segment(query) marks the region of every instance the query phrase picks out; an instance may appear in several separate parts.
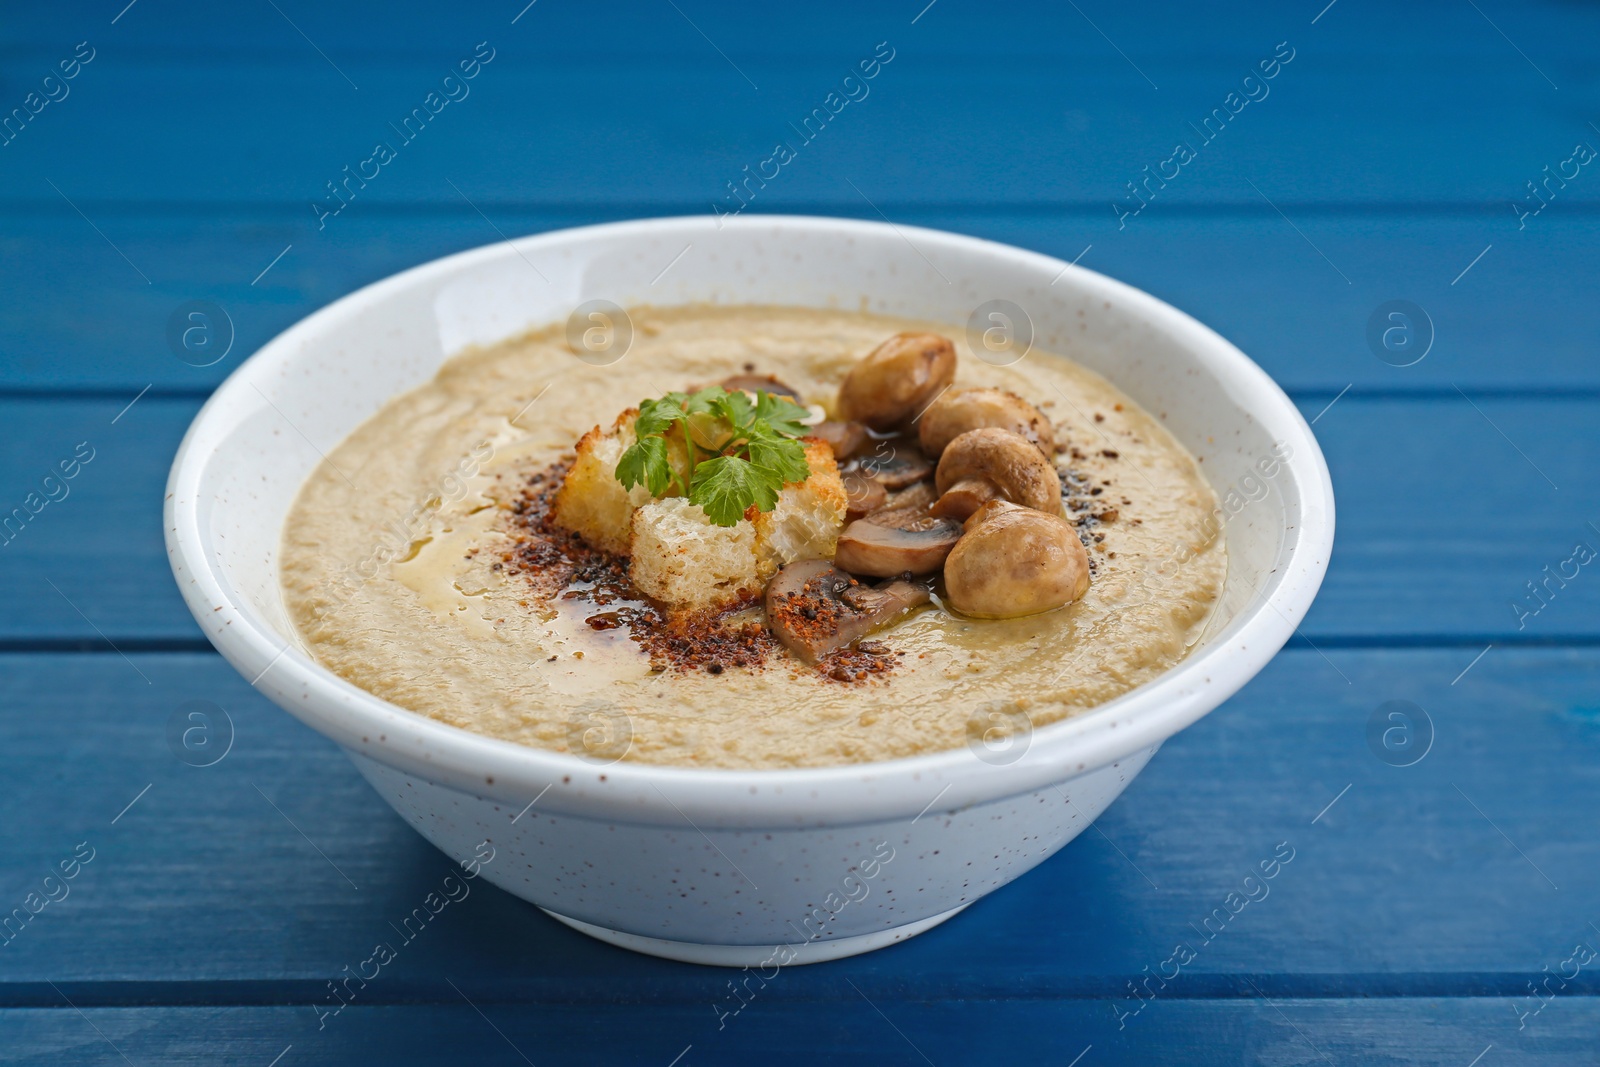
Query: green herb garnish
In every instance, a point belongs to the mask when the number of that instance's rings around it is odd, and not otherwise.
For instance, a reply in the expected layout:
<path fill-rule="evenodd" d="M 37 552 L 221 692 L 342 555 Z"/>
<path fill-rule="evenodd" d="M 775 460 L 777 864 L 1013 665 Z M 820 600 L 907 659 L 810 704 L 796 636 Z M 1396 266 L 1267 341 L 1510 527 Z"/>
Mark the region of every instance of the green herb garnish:
<path fill-rule="evenodd" d="M 806 431 L 807 408 L 763 390 L 752 403 L 747 393 L 714 386 L 689 394 L 674 392 L 642 402 L 634 427 L 636 442 L 623 452 L 614 475 L 628 489 L 643 483 L 656 498 L 676 490 L 701 507 L 714 524 L 731 528 L 751 505 L 765 513 L 775 508 L 779 492 L 786 483 L 805 480 L 810 473 L 800 438 Z M 674 450 L 682 453 L 675 464 Z"/>

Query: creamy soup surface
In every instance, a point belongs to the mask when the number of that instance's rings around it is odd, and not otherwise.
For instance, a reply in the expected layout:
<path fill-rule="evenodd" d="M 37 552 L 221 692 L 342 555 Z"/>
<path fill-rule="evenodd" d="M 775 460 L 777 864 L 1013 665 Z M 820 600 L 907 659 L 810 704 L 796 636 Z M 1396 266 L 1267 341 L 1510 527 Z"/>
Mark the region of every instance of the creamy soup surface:
<path fill-rule="evenodd" d="M 992 386 L 1012 391 L 1036 405 L 1054 422 L 1066 518 L 1074 522 L 1091 559 L 1091 587 L 1077 603 L 1041 615 L 994 621 L 963 618 L 934 602 L 872 637 L 898 654 L 896 668 L 863 681 L 840 681 L 780 650 L 759 668 L 656 669 L 625 626 L 598 630 L 590 619 L 603 608 L 578 597 L 542 597 L 510 561 L 526 537 L 527 485 L 571 456 L 577 438 L 643 399 L 708 384 L 753 368 L 831 410 L 840 381 L 855 362 L 896 331 L 929 331 L 960 339 L 955 327 L 855 313 L 785 307 L 633 308 L 635 337 L 624 359 L 605 367 L 576 359 L 560 325 L 450 359 L 433 381 L 390 402 L 331 452 L 305 483 L 285 525 L 281 566 L 286 603 L 308 651 L 334 673 L 395 704 L 469 731 L 585 757 L 717 768 L 790 768 L 881 761 L 970 745 L 992 759 L 1004 759 L 1009 736 L 1081 712 L 1153 679 L 1181 660 L 1199 638 L 1225 581 L 1226 559 L 1213 515 L 1218 503 L 1194 458 L 1154 419 L 1097 374 L 1037 349 L 1012 366 L 990 366 L 958 344 L 957 386 Z"/>

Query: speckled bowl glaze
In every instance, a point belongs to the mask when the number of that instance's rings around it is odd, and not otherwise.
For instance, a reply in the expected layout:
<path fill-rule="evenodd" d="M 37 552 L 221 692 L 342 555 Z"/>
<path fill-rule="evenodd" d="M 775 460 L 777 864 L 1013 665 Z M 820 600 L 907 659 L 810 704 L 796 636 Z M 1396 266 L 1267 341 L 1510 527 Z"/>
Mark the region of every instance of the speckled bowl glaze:
<path fill-rule="evenodd" d="M 1306 612 L 1323 577 L 1335 527 L 1331 483 L 1318 446 L 1293 404 L 1256 364 L 1205 326 L 1142 292 L 1050 257 L 948 233 L 823 217 L 703 217 L 631 222 L 555 232 L 469 251 L 410 270 L 344 298 L 286 331 L 242 364 L 199 412 L 174 460 L 165 505 L 167 547 L 178 585 L 200 625 L 222 654 L 268 698 L 342 746 L 375 789 L 423 836 L 460 861 L 487 839 L 495 853 L 481 875 L 581 931 L 642 952 L 702 963 L 766 968 L 836 958 L 887 945 L 930 928 L 1054 854 L 1110 804 L 1168 738 L 1232 695 L 1279 650 Z M 1038 349 L 1068 356 L 1105 375 L 1163 421 L 1197 457 L 1224 501 L 1230 574 L 1214 620 L 1190 657 L 1158 679 L 1090 712 L 1019 735 L 1004 748 L 972 747 L 865 765 L 782 771 L 696 770 L 622 762 L 606 764 L 475 735 L 398 708 L 324 670 L 303 650 L 278 591 L 279 532 L 299 486 L 324 454 L 395 394 L 425 383 L 450 354 L 559 320 L 593 298 L 621 304 L 764 303 L 868 310 L 950 323 L 959 337 L 976 308 L 998 298 L 1022 308 Z"/>

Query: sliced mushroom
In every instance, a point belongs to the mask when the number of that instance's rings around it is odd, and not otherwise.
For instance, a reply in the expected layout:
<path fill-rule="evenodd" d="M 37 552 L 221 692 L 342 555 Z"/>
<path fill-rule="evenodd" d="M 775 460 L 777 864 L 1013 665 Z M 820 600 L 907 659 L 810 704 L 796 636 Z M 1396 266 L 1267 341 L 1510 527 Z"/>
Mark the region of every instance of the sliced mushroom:
<path fill-rule="evenodd" d="M 1027 438 L 1047 457 L 1053 455 L 1055 443 L 1054 429 L 1050 420 L 1032 404 L 1013 393 L 993 388 L 949 389 L 931 403 L 918 420 L 919 441 L 923 452 L 937 458 L 953 439 L 970 430 L 987 427 L 1005 429 Z"/>
<path fill-rule="evenodd" d="M 909 422 L 919 414 L 927 404 L 953 381 L 956 365 L 955 348 L 949 339 L 930 333 L 902 333 L 889 338 L 852 368 L 840 388 L 837 407 L 841 418 L 862 422 L 877 430 L 890 430 Z"/>
<path fill-rule="evenodd" d="M 920 451 L 914 443 L 904 438 L 880 439 L 871 455 L 858 457 L 853 468 L 890 490 L 899 489 L 927 479 L 934 474 L 934 463 Z"/>
<path fill-rule="evenodd" d="M 770 376 L 750 374 L 741 374 L 726 378 L 720 384 L 723 389 L 730 391 L 743 391 L 753 393 L 765 392 L 778 396 L 783 396 L 800 403 L 800 396 L 796 391 L 784 383 Z"/>
<path fill-rule="evenodd" d="M 836 460 L 845 460 L 857 455 L 867 444 L 869 439 L 865 426 L 859 422 L 837 421 L 824 421 L 808 428 L 807 435 L 821 440 L 828 444 L 833 452 Z"/>
<path fill-rule="evenodd" d="M 1072 525 L 1062 517 L 1019 506 L 1003 500 L 991 500 L 968 518 L 963 536 L 944 564 L 946 601 L 953 610 L 972 617 L 995 619 L 1020 617 L 1049 611 L 1082 598 L 1089 585 L 1088 556 Z"/>
<path fill-rule="evenodd" d="M 943 452 L 936 471 L 935 485 L 941 495 L 930 511 L 937 516 L 964 520 L 989 500 L 1000 499 L 1043 512 L 1058 514 L 1061 507 L 1061 482 L 1055 467 L 1028 439 L 1010 431 L 991 427 L 967 431 L 954 439 Z"/>
<path fill-rule="evenodd" d="M 840 477 L 847 499 L 847 520 L 852 521 L 876 511 L 884 506 L 888 495 L 882 484 L 872 480 L 857 472 L 847 472 Z"/>
<path fill-rule="evenodd" d="M 919 481 L 901 490 L 891 492 L 883 506 L 887 509 L 916 508 L 926 512 L 936 500 L 938 495 L 932 484 L 927 481 Z"/>
<path fill-rule="evenodd" d="M 828 654 L 853 643 L 930 599 L 926 587 L 900 578 L 874 587 L 865 585 L 822 559 L 794 562 L 780 571 L 767 586 L 765 601 L 768 623 L 776 637 L 806 664 L 815 664 Z"/>
<path fill-rule="evenodd" d="M 931 516 L 925 506 L 879 510 L 868 517 L 850 522 L 840 534 L 833 562 L 849 572 L 879 577 L 888 577 L 907 573 L 918 575 L 937 573 L 962 535 L 961 525 L 954 520 Z"/>

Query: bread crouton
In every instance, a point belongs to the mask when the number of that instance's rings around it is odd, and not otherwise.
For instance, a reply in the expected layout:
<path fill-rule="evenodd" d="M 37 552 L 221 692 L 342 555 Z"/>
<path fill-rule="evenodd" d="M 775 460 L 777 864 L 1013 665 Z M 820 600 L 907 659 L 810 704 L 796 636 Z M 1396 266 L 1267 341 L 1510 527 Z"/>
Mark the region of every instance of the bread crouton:
<path fill-rule="evenodd" d="M 631 581 L 642 593 L 675 609 L 694 611 L 721 609 L 758 593 L 779 568 L 799 559 L 831 558 L 849 505 L 830 446 L 815 439 L 804 439 L 809 478 L 783 486 L 773 512 L 759 513 L 752 509 L 731 528 L 713 524 L 701 508 L 678 496 L 653 501 L 644 485 L 625 489 L 613 474 L 622 454 L 634 441 L 633 424 L 638 412 L 630 408 L 606 431 L 597 425 L 578 442 L 576 460 L 557 493 L 551 515 L 555 523 L 582 536 L 592 546 L 614 554 L 631 556 Z"/>
<path fill-rule="evenodd" d="M 755 514 L 756 541 L 763 577 L 768 577 L 782 567 L 799 560 L 832 559 L 848 508 L 848 497 L 842 483 L 831 447 L 819 439 L 807 438 L 803 441 L 810 474 L 806 481 L 789 483 L 783 488 L 773 511 Z"/>
<path fill-rule="evenodd" d="M 756 548 L 756 527 L 745 519 L 730 527 L 716 526 L 699 506 L 682 497 L 670 497 L 641 506 L 632 514 L 631 580 L 642 593 L 675 608 L 696 611 L 724 608 L 749 595 L 759 594 L 764 584 Z"/>
<path fill-rule="evenodd" d="M 633 424 L 639 413 L 637 408 L 631 408 L 620 415 L 608 431 L 596 426 L 580 439 L 576 447 L 577 457 L 556 495 L 552 510 L 552 520 L 556 525 L 580 535 L 593 547 L 619 555 L 628 554 L 631 537 L 631 520 L 635 510 L 652 499 L 648 489 L 641 484 L 627 489 L 615 478 L 615 469 L 624 451 L 634 443 Z"/>

